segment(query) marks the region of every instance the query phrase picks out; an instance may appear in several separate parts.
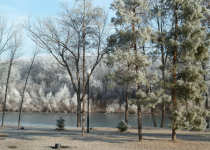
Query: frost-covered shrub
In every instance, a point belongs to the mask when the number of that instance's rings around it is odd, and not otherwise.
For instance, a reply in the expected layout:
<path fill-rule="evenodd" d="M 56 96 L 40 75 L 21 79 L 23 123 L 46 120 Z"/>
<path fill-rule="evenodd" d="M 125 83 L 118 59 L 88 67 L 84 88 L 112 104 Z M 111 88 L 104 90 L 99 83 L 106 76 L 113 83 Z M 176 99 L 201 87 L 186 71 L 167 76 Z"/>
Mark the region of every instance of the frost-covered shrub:
<path fill-rule="evenodd" d="M 117 127 L 120 132 L 123 132 L 129 129 L 131 127 L 128 125 L 127 124 L 123 119 L 122 121 L 120 121 Z"/>
<path fill-rule="evenodd" d="M 118 102 L 118 100 L 114 100 L 112 103 L 107 105 L 106 112 L 109 113 L 113 113 L 120 110 L 120 106 Z"/>
<path fill-rule="evenodd" d="M 30 104 L 32 100 L 28 92 L 26 91 L 24 95 L 23 107 L 22 105 L 23 109 L 22 107 L 23 111 L 30 111 Z"/>
<path fill-rule="evenodd" d="M 60 130 L 64 130 L 65 122 L 65 121 L 62 117 L 61 115 L 59 120 L 57 120 L 57 126 L 58 128 L 56 129 Z"/>
<path fill-rule="evenodd" d="M 19 105 L 21 100 L 21 96 L 18 90 L 13 86 L 11 86 L 10 88 L 9 86 L 7 97 L 7 105 L 6 103 L 7 107 L 6 108 L 11 111 L 17 111 L 19 110 L 19 106 L 21 105 Z"/>
<path fill-rule="evenodd" d="M 132 114 L 136 114 L 137 112 L 137 106 L 135 105 L 129 105 L 129 113 Z"/>
<path fill-rule="evenodd" d="M 106 111 L 108 113 L 123 112 L 125 111 L 125 104 L 121 105 L 119 104 L 119 100 L 117 99 L 118 100 L 114 100 L 111 104 L 107 104 Z"/>

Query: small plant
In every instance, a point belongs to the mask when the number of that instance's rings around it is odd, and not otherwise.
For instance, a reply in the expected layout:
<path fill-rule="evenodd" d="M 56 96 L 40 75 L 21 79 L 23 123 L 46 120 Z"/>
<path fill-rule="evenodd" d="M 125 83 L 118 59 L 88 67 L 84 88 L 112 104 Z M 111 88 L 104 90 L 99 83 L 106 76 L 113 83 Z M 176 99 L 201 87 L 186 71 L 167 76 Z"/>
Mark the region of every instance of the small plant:
<path fill-rule="evenodd" d="M 61 115 L 59 120 L 57 120 L 57 126 L 58 128 L 56 129 L 60 130 L 64 130 L 65 123 L 64 125 L 65 120 L 62 118 L 62 117 Z"/>
<path fill-rule="evenodd" d="M 131 127 L 128 125 L 127 124 L 123 119 L 122 121 L 120 121 L 117 127 L 120 132 L 123 132 L 129 129 Z"/>

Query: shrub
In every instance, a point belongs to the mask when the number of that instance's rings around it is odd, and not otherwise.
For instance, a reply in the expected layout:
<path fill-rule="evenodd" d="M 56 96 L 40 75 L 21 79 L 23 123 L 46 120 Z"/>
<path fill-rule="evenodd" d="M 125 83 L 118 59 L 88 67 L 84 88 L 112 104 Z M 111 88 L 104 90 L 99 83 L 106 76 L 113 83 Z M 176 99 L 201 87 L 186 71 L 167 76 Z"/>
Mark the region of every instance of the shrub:
<path fill-rule="evenodd" d="M 122 121 L 120 121 L 117 127 L 120 132 L 123 132 L 129 129 L 131 127 L 128 125 L 127 124 L 123 119 Z"/>
<path fill-rule="evenodd" d="M 63 117 L 61 115 L 59 120 L 57 120 L 57 126 L 58 128 L 56 129 L 60 130 L 64 130 L 65 123 L 64 125 L 65 120 L 61 118 Z"/>

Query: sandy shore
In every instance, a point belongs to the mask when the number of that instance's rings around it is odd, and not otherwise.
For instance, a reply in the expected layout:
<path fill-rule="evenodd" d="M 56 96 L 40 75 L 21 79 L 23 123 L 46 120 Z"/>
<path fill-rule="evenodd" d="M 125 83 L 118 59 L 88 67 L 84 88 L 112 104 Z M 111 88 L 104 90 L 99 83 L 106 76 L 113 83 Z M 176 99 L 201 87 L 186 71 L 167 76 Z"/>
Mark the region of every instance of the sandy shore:
<path fill-rule="evenodd" d="M 80 150 L 135 150 L 139 149 L 144 150 L 161 150 L 165 149 L 172 150 L 187 150 L 185 149 L 194 150 L 204 150 L 210 149 L 210 128 L 203 132 L 187 131 L 177 131 L 177 141 L 172 143 L 171 138 L 171 130 L 169 129 L 152 128 L 150 127 L 143 128 L 143 142 L 138 142 L 137 128 L 133 128 L 128 131 L 124 133 L 118 132 L 116 128 L 93 128 L 93 130 L 90 130 L 90 133 L 85 133 L 84 138 L 81 134 L 81 128 L 68 128 L 59 131 L 54 128 L 39 127 L 35 127 L 25 126 L 25 130 L 17 130 L 17 126 L 5 125 L 4 129 L 0 131 L 0 150 L 9 150 L 13 149 L 20 150 L 51 150 L 55 143 L 61 143 L 62 146 L 67 146 L 70 148 L 61 148 L 64 150 L 73 150 L 71 149 Z"/>

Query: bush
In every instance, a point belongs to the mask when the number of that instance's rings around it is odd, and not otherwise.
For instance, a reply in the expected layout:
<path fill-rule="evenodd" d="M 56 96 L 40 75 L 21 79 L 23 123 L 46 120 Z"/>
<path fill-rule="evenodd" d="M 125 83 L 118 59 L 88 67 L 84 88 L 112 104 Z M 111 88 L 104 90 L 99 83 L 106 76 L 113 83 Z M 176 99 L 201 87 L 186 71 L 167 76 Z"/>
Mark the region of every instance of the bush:
<path fill-rule="evenodd" d="M 64 130 L 65 123 L 64 125 L 65 120 L 61 118 L 63 117 L 61 115 L 59 120 L 57 120 L 57 126 L 58 128 L 56 129 L 60 130 Z"/>
<path fill-rule="evenodd" d="M 120 121 L 117 127 L 120 132 L 123 132 L 129 129 L 131 127 L 128 125 L 127 124 L 123 119 L 121 122 Z"/>

